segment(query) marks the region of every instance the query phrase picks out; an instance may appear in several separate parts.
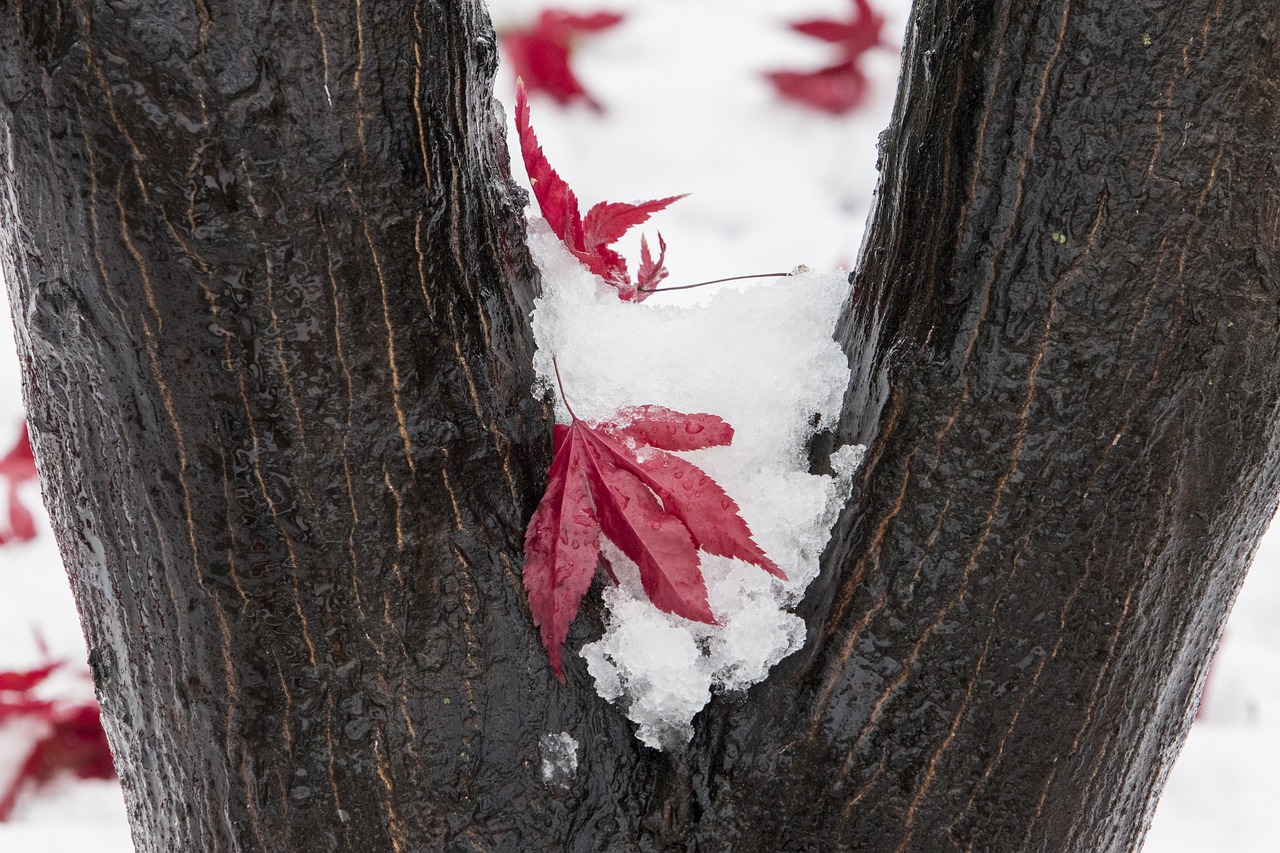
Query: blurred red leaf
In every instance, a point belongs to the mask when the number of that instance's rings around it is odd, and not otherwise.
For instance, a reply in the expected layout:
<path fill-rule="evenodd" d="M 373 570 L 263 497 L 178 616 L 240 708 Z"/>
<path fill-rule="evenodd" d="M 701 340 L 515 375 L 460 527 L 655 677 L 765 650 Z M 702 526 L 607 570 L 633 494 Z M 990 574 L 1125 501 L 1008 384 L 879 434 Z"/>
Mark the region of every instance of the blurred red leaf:
<path fill-rule="evenodd" d="M 567 105 L 580 98 L 596 110 L 602 109 L 585 89 L 570 67 L 570 57 L 576 43 L 583 34 L 598 32 L 612 27 L 624 20 L 621 14 L 603 12 L 581 15 L 558 9 L 547 9 L 542 12 L 533 26 L 527 29 L 507 30 L 500 34 L 500 39 L 518 78 L 523 79 L 529 90 L 545 92 L 560 104 Z"/>
<path fill-rule="evenodd" d="M 18 490 L 20 485 L 36 477 L 36 468 L 30 444 L 27 425 L 24 423 L 19 437 L 13 448 L 0 460 L 0 478 L 7 480 L 8 516 L 8 531 L 0 531 L 0 546 L 15 541 L 28 541 L 36 537 L 37 532 L 32 515 L 22 502 Z"/>
<path fill-rule="evenodd" d="M 854 8 L 852 16 L 848 21 L 837 21 L 822 19 L 809 20 L 792 23 L 792 28 L 798 32 L 839 46 L 842 60 L 852 61 L 871 49 L 881 44 L 881 31 L 885 22 L 883 17 L 872 9 L 869 0 L 853 0 Z"/>
<path fill-rule="evenodd" d="M 862 104 L 869 90 L 869 80 L 851 61 L 812 72 L 797 72 L 785 71 L 771 72 L 766 75 L 774 85 L 778 93 L 785 99 L 806 105 L 822 111 L 837 115 L 852 111 Z"/>
<path fill-rule="evenodd" d="M 116 776 L 105 734 L 101 724 L 99 707 L 94 700 L 69 702 L 40 698 L 34 693 L 61 664 L 56 663 L 29 670 L 0 672 L 0 727 L 22 720 L 33 722 L 34 739 L 8 783 L 0 783 L 0 823 L 11 816 L 20 792 L 27 786 L 44 784 L 60 774 L 69 773 L 80 779 L 110 779 Z"/>
<path fill-rule="evenodd" d="M 52 663 L 39 668 L 25 671 L 0 671 L 0 694 L 7 693 L 25 693 L 33 690 L 46 680 L 51 674 L 62 665 L 58 663 Z M 0 699 L 0 713 L 6 707 L 5 702 Z"/>
<path fill-rule="evenodd" d="M 32 478 L 36 475 L 36 470 L 33 453 L 29 441 L 28 427 L 24 421 L 19 437 L 14 446 L 0 461 L 0 476 L 12 479 L 24 480 Z"/>
<path fill-rule="evenodd" d="M 767 72 L 766 76 L 782 98 L 834 114 L 848 113 L 864 102 L 869 89 L 868 79 L 857 65 L 862 54 L 883 43 L 880 36 L 885 19 L 872 9 L 868 0 L 853 0 L 854 7 L 852 17 L 846 21 L 818 19 L 793 22 L 791 28 L 803 34 L 837 46 L 840 61 L 834 65 L 810 72 L 784 71 Z"/>

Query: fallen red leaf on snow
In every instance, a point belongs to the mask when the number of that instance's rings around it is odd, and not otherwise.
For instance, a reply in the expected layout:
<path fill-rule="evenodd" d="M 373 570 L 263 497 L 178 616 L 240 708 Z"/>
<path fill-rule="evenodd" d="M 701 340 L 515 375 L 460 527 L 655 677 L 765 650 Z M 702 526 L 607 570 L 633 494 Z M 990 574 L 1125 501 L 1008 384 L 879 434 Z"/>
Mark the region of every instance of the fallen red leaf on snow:
<path fill-rule="evenodd" d="M 639 302 L 648 296 L 647 290 L 668 275 L 663 263 L 666 247 L 659 234 L 660 256 L 655 262 L 650 255 L 647 242 L 642 239 L 641 260 L 636 283 L 630 280 L 625 260 L 610 247 L 632 228 L 644 223 L 653 214 L 685 196 L 681 195 L 632 204 L 627 203 L 602 202 L 595 205 L 582 217 L 575 194 L 551 166 L 540 146 L 531 125 L 526 89 L 521 82 L 517 81 L 516 104 L 516 123 L 523 160 L 540 210 L 556 236 L 587 269 L 616 288 L 622 300 Z"/>
<path fill-rule="evenodd" d="M 112 779 L 116 776 L 105 734 L 101 724 L 99 708 L 95 701 L 66 702 L 37 697 L 34 692 L 61 664 L 54 663 L 31 670 L 0 672 L 0 727 L 21 720 L 34 722 L 36 736 L 8 784 L 0 784 L 0 823 L 11 817 L 19 794 L 25 786 L 45 784 L 59 774 L 70 773 L 78 778 Z"/>
<path fill-rule="evenodd" d="M 8 529 L 0 532 L 0 545 L 18 541 L 29 541 L 37 535 L 33 516 L 20 499 L 18 491 L 20 485 L 36 477 L 36 469 L 30 444 L 27 426 L 24 422 L 19 437 L 13 448 L 0 460 L 0 478 L 6 479 L 8 504 Z"/>
<path fill-rule="evenodd" d="M 570 67 L 570 56 L 577 40 L 584 34 L 598 32 L 615 26 L 624 19 L 620 14 L 604 12 L 581 15 L 558 9 L 543 10 L 532 28 L 507 30 L 500 34 L 500 40 L 517 75 L 531 90 L 544 92 L 564 106 L 580 98 L 597 110 L 602 108 L 585 89 Z"/>
<path fill-rule="evenodd" d="M 612 422 L 591 425 L 571 414 L 572 424 L 554 427 L 555 451 L 545 492 L 527 527 L 523 576 L 533 616 L 556 676 L 562 677 L 561 651 L 571 624 L 601 560 L 599 539 L 602 533 L 639 567 L 643 589 L 653 604 L 661 610 L 699 622 L 715 623 L 700 570 L 698 551 L 741 559 L 785 580 L 785 573 L 756 545 L 736 503 L 702 469 L 666 451 L 689 451 L 730 444 L 734 433 L 730 425 L 713 414 L 684 414 L 657 405 L 620 410 Z M 604 561 L 607 574 L 617 584 L 611 565 Z"/>
<path fill-rule="evenodd" d="M 853 110 L 864 102 L 869 88 L 868 81 L 857 63 L 863 54 L 880 44 L 884 18 L 872 9 L 868 0 L 854 0 L 853 16 L 847 21 L 816 19 L 792 23 L 790 27 L 803 34 L 837 46 L 840 60 L 837 64 L 811 72 L 777 71 L 766 74 L 781 97 L 833 114 L 841 114 Z"/>

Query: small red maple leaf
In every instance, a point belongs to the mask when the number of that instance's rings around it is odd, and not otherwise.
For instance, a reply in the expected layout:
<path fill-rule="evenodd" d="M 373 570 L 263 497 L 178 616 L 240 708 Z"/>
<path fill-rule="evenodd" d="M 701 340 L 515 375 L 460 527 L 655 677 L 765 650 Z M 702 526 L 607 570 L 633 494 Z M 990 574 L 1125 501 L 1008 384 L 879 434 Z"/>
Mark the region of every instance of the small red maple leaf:
<path fill-rule="evenodd" d="M 849 21 L 834 21 L 826 19 L 814 19 L 791 23 L 791 27 L 798 32 L 839 46 L 842 59 L 853 60 L 875 47 L 881 44 L 881 31 L 885 22 L 884 17 L 873 10 L 868 0 L 853 0 L 854 5 L 853 16 Z"/>
<path fill-rule="evenodd" d="M 765 74 L 782 97 L 833 114 L 844 114 L 863 104 L 870 84 L 857 63 L 863 54 L 880 44 L 884 18 L 873 10 L 867 0 L 854 0 L 853 17 L 848 21 L 817 19 L 795 22 L 790 25 L 795 31 L 837 46 L 840 60 L 837 64 L 811 72 L 777 71 Z"/>
<path fill-rule="evenodd" d="M 836 115 L 849 112 L 862 104 L 869 89 L 869 81 L 860 69 L 850 61 L 812 72 L 796 72 L 786 71 L 768 72 L 768 77 L 782 97 Z"/>
<path fill-rule="evenodd" d="M 606 12 L 582 15 L 559 9 L 543 10 L 532 28 L 506 30 L 500 34 L 500 41 L 507 53 L 518 79 L 523 79 L 531 90 L 545 92 L 562 105 L 568 105 L 579 98 L 595 109 L 600 111 L 600 105 L 584 88 L 569 66 L 570 55 L 578 38 L 583 34 L 597 32 L 616 26 L 624 19 L 624 15 Z"/>
<path fill-rule="evenodd" d="M 53 672 L 60 668 L 61 664 L 51 663 L 42 667 L 30 670 L 16 671 L 0 671 L 0 694 L 11 693 L 28 693 L 33 690 L 46 680 Z M 11 713 L 14 706 L 10 701 L 0 700 L 0 722 L 4 721 L 6 714 Z"/>
<path fill-rule="evenodd" d="M 571 413 L 571 424 L 554 426 L 554 454 L 545 493 L 527 526 L 523 575 L 533 617 L 557 677 L 563 679 L 561 653 L 571 624 L 601 560 L 599 538 L 603 532 L 639 569 L 643 588 L 650 601 L 661 610 L 699 622 L 714 624 L 697 551 L 743 560 L 785 580 L 785 574 L 756 544 L 736 505 L 719 484 L 698 467 L 666 451 L 688 451 L 731 444 L 733 428 L 715 414 L 684 414 L 657 405 L 620 409 L 613 421 L 591 425 Z M 605 560 L 606 572 L 616 585 L 617 579 Z"/>
<path fill-rule="evenodd" d="M 585 219 L 581 216 L 576 195 L 550 165 L 532 129 L 526 91 L 521 81 L 517 81 L 516 104 L 516 123 L 523 160 L 540 210 L 556 236 L 587 269 L 617 289 L 620 298 L 626 301 L 641 301 L 649 295 L 647 290 L 667 276 L 663 263 L 666 247 L 659 234 L 660 254 L 656 262 L 651 258 L 646 241 L 642 240 L 641 262 L 636 283 L 630 280 L 625 260 L 610 247 L 632 228 L 642 224 L 653 214 L 685 196 L 681 195 L 632 204 L 628 203 L 600 202 L 588 210 Z"/>
<path fill-rule="evenodd" d="M 78 778 L 112 779 L 116 776 L 105 734 L 101 724 L 99 706 L 93 701 L 68 703 L 36 697 L 33 692 L 63 665 L 55 663 L 29 670 L 0 672 L 0 725 L 22 718 L 38 723 L 38 735 L 9 783 L 0 788 L 0 823 L 11 816 L 21 789 L 29 784 L 40 785 L 61 773 L 70 772 Z"/>
<path fill-rule="evenodd" d="M 7 481 L 8 501 L 8 531 L 0 531 L 0 545 L 18 541 L 27 541 L 36 537 L 37 533 L 32 514 L 21 501 L 18 491 L 21 484 L 36 477 L 36 469 L 33 455 L 29 441 L 28 428 L 24 421 L 20 435 L 14 446 L 0 461 L 0 477 Z"/>

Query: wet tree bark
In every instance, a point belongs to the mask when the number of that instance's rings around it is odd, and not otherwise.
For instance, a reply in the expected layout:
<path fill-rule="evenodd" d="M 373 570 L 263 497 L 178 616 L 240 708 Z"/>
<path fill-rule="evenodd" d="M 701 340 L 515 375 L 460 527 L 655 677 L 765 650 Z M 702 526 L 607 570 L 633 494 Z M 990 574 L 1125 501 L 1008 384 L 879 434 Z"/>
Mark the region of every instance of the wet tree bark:
<path fill-rule="evenodd" d="M 496 55 L 489 22 L 476 3 L 0 2 L 3 247 L 43 485 L 78 600 L 139 851 L 1132 850 L 1184 731 L 1214 643 L 1280 485 L 1280 160 L 1280 10 L 1253 1 L 920 0 L 908 35 L 900 101 L 882 153 L 882 192 L 841 334 L 856 369 L 838 439 L 869 442 L 869 459 L 804 607 L 810 642 L 747 695 L 717 697 L 680 756 L 646 750 L 571 659 L 566 687 L 549 677 L 519 582 L 521 533 L 549 458 L 547 410 L 530 396 L 532 342 L 526 318 L 536 286 L 490 87 Z M 575 776 L 544 782 L 539 739 L 566 730 L 582 744 Z M 571 633 L 571 646 L 594 630 L 588 617 Z"/>

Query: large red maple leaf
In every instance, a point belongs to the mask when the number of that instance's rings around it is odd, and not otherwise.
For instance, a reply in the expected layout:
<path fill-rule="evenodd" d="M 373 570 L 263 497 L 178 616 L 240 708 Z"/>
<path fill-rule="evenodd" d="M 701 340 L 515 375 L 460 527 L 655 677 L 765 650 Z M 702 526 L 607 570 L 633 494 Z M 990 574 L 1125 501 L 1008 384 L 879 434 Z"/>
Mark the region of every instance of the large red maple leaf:
<path fill-rule="evenodd" d="M 644 223 L 653 214 L 685 196 L 681 195 L 636 203 L 600 202 L 588 210 L 585 218 L 581 215 L 576 195 L 550 165 L 531 126 L 527 94 L 522 83 L 517 81 L 516 104 L 516 124 L 522 156 L 537 203 L 553 232 L 569 250 L 589 270 L 617 289 L 620 298 L 626 301 L 641 301 L 649 295 L 646 288 L 651 288 L 668 275 L 664 263 L 666 245 L 659 234 L 660 254 L 656 262 L 650 255 L 647 243 L 642 237 L 641 260 L 636 283 L 630 280 L 625 260 L 611 246 L 632 228 Z"/>
<path fill-rule="evenodd" d="M 812 19 L 792 23 L 791 28 L 803 34 L 836 45 L 839 56 L 839 63 L 811 72 L 781 71 L 768 72 L 766 76 L 783 98 L 834 114 L 847 113 L 864 103 L 869 88 L 869 81 L 858 65 L 862 55 L 882 43 L 881 32 L 885 23 L 884 18 L 872 9 L 868 0 L 853 0 L 854 8 L 852 18 L 847 21 Z"/>
<path fill-rule="evenodd" d="M 0 822 L 6 821 L 12 814 L 19 793 L 25 786 L 42 784 L 62 773 L 70 773 L 78 778 L 110 779 L 115 777 L 111 754 L 101 722 L 99 708 L 95 701 L 65 702 L 40 698 L 34 692 L 62 665 L 54 663 L 30 670 L 0 672 L 0 727 L 19 719 L 37 722 L 37 734 L 10 780 L 0 785 Z"/>
<path fill-rule="evenodd" d="M 598 32 L 615 26 L 624 19 L 620 14 L 605 12 L 582 15 L 559 9 L 546 9 L 531 28 L 506 30 L 500 34 L 500 41 L 517 75 L 531 90 L 545 92 L 563 106 L 581 98 L 594 109 L 601 109 L 600 105 L 585 89 L 570 67 L 570 55 L 577 41 L 583 34 Z"/>
<path fill-rule="evenodd" d="M 689 451 L 730 444 L 733 428 L 715 414 L 684 414 L 657 405 L 621 409 L 612 421 L 591 425 L 571 413 L 572 423 L 554 427 L 554 454 L 545 493 L 527 526 L 523 575 L 535 624 L 539 629 L 554 672 L 562 679 L 561 653 L 570 625 L 600 563 L 600 534 L 607 536 L 638 567 L 645 595 L 661 610 L 699 622 L 715 623 L 699 564 L 698 551 L 743 560 L 785 580 L 785 574 L 756 544 L 737 506 L 720 485 L 697 466 L 666 451 Z"/>

